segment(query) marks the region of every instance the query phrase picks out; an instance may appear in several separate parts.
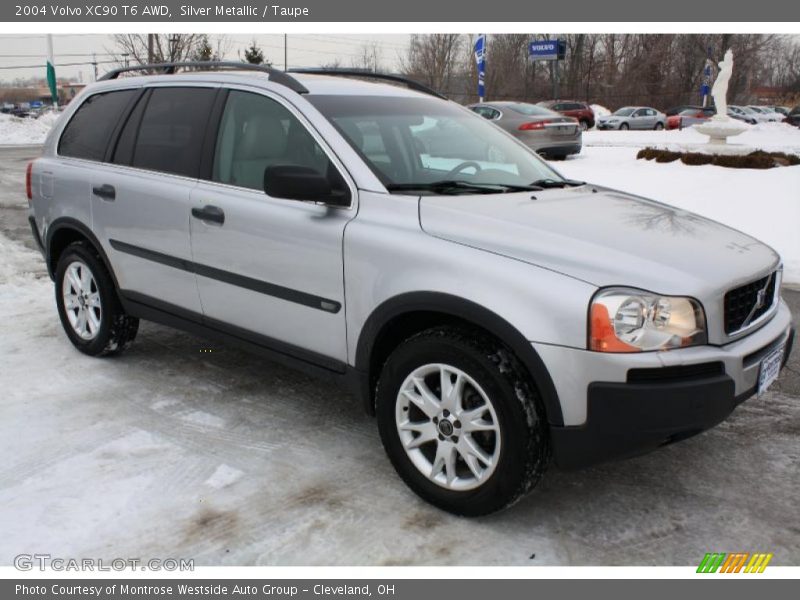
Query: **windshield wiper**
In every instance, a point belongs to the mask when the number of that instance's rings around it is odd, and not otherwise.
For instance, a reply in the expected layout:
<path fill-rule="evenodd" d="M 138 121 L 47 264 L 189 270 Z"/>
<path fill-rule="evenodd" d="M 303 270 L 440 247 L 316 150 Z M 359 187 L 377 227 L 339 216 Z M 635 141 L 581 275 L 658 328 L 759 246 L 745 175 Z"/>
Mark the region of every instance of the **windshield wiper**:
<path fill-rule="evenodd" d="M 388 191 L 404 191 L 425 190 L 440 193 L 456 192 L 460 191 L 484 193 L 499 193 L 511 191 L 540 191 L 544 189 L 543 187 L 535 184 L 531 185 L 524 185 L 497 183 L 489 183 L 471 182 L 464 180 L 440 180 L 428 183 L 401 183 L 389 184 L 386 186 Z"/>
<path fill-rule="evenodd" d="M 558 180 L 549 178 L 547 179 L 540 179 L 536 180 L 529 185 L 533 186 L 537 186 L 543 189 L 546 188 L 559 188 L 580 186 L 585 184 L 586 182 L 569 179 L 562 179 Z"/>

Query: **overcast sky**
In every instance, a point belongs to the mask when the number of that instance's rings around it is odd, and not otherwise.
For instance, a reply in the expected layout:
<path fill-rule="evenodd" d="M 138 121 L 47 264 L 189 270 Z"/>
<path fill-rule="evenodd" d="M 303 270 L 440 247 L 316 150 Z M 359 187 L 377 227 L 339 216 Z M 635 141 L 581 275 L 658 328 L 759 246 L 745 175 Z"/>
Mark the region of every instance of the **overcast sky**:
<path fill-rule="evenodd" d="M 349 66 L 365 46 L 378 45 L 381 65 L 388 70 L 397 69 L 399 56 L 405 55 L 410 35 L 383 35 L 289 34 L 288 39 L 288 62 L 290 67 L 312 67 L 334 62 L 338 59 L 342 66 Z M 110 54 L 116 50 L 112 36 L 84 34 L 54 35 L 54 52 L 57 76 L 62 77 L 81 77 L 84 82 L 93 81 L 92 53 L 96 53 L 100 75 L 114 65 L 103 63 L 112 60 Z M 44 66 L 46 59 L 46 36 L 33 34 L 0 34 L 0 81 L 11 81 L 18 78 L 26 78 L 45 75 Z M 282 34 L 262 34 L 258 35 L 235 35 L 223 36 L 222 43 L 226 51 L 225 59 L 238 60 L 238 55 L 255 39 L 264 52 L 265 58 L 278 67 L 284 67 L 284 39 Z M 220 36 L 211 34 L 210 39 L 215 46 Z M 68 63 L 85 63 L 80 65 L 60 66 Z M 34 68 L 16 68 L 36 65 L 42 65 Z"/>

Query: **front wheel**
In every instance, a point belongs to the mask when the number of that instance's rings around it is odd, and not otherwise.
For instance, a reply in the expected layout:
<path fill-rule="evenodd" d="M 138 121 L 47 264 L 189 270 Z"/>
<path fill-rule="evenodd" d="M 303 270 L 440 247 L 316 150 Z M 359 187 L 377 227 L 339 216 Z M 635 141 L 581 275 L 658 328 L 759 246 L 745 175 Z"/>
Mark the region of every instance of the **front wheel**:
<path fill-rule="evenodd" d="M 57 308 L 62 325 L 69 339 L 77 349 L 88 355 L 97 356 L 116 354 L 127 348 L 134 339 L 138 330 L 139 320 L 125 314 L 119 301 L 112 278 L 102 261 L 92 247 L 80 242 L 76 242 L 67 247 L 59 258 L 55 275 L 55 287 Z"/>
<path fill-rule="evenodd" d="M 626 123 L 622 123 L 619 128 L 621 130 L 627 130 L 629 129 L 629 125 Z"/>
<path fill-rule="evenodd" d="M 510 505 L 534 487 L 542 477 L 550 458 L 550 444 L 541 401 L 525 370 L 513 354 L 499 342 L 483 334 L 456 328 L 443 327 L 427 330 L 408 339 L 395 350 L 384 365 L 377 388 L 376 405 L 380 436 L 392 464 L 409 487 L 425 500 L 449 512 L 469 516 L 485 515 Z"/>

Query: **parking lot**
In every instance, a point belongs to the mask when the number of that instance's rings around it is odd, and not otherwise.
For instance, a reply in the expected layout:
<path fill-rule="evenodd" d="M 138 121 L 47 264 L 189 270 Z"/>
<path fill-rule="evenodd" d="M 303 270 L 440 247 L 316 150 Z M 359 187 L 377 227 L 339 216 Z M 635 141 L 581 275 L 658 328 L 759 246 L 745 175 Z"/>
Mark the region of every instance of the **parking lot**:
<path fill-rule="evenodd" d="M 398 479 L 383 452 L 374 422 L 353 398 L 327 385 L 248 354 L 145 322 L 131 351 L 116 359 L 93 359 L 75 352 L 63 333 L 56 314 L 51 283 L 29 234 L 23 186 L 25 165 L 39 148 L 0 148 L 0 391 L 0 451 L 5 460 L 0 465 L 0 564 L 9 565 L 18 553 L 44 553 L 65 557 L 193 557 L 197 565 L 302 564 L 363 565 L 614 565 L 696 565 L 707 551 L 774 552 L 773 565 L 800 563 L 800 526 L 796 516 L 800 490 L 800 352 L 796 351 L 778 384 L 762 398 L 752 398 L 716 429 L 646 456 L 575 472 L 549 471 L 539 489 L 506 512 L 475 520 L 453 517 L 422 502 Z M 784 292 L 798 323 L 800 292 Z"/>

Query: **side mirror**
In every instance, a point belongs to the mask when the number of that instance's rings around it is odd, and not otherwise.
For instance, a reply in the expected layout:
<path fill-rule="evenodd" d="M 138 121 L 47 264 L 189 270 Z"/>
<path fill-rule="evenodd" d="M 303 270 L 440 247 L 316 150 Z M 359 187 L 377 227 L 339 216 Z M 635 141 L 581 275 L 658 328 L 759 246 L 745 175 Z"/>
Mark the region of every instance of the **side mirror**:
<path fill-rule="evenodd" d="M 264 174 L 264 192 L 271 197 L 293 200 L 325 203 L 336 206 L 350 206 L 350 192 L 334 190 L 326 177 L 312 168 L 298 165 L 274 165 L 266 168 Z"/>

